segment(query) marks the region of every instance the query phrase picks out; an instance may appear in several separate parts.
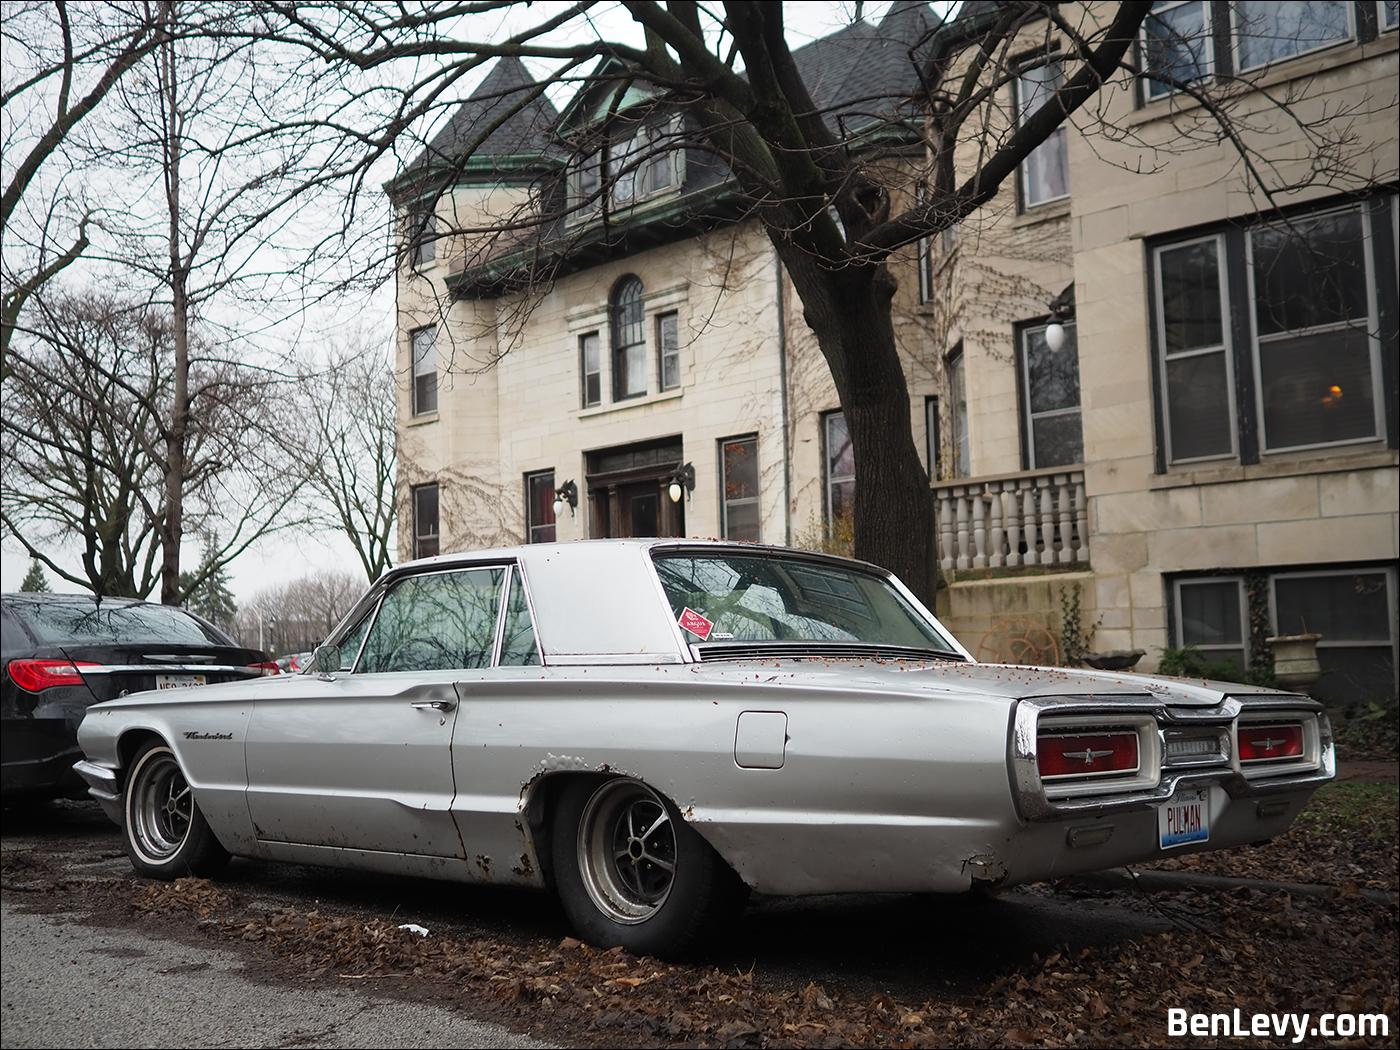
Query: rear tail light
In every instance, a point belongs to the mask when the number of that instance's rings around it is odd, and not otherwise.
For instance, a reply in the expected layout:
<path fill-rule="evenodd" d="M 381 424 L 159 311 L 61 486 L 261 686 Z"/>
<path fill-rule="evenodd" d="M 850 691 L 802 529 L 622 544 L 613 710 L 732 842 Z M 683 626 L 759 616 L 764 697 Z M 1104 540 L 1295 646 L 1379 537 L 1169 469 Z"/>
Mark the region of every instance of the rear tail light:
<path fill-rule="evenodd" d="M 1137 773 L 1140 765 L 1138 732 L 1130 729 L 1091 732 L 1044 734 L 1039 736 L 1037 746 L 1037 766 L 1042 779 L 1094 777 Z"/>
<path fill-rule="evenodd" d="M 280 670 L 275 662 L 269 661 L 247 665 L 250 670 L 257 670 L 261 676 L 268 676 L 280 674 Z"/>
<path fill-rule="evenodd" d="M 59 686 L 84 685 L 84 680 L 80 670 L 84 668 L 94 668 L 102 665 L 92 662 L 78 662 L 59 660 L 21 659 L 12 661 L 8 668 L 11 678 L 20 688 L 30 692 L 38 692 L 44 689 Z"/>
<path fill-rule="evenodd" d="M 1238 745 L 1240 761 L 1244 763 L 1253 763 L 1297 759 L 1304 756 L 1304 732 L 1302 724 L 1297 722 L 1260 725 L 1256 724 L 1241 725 L 1238 730 Z"/>

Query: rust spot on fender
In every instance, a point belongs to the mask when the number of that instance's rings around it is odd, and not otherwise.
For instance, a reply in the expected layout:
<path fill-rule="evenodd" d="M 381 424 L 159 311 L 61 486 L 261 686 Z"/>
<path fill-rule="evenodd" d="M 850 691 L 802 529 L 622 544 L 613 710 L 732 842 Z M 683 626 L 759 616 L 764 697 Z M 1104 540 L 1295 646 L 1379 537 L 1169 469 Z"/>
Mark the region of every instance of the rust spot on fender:
<path fill-rule="evenodd" d="M 970 857 L 963 861 L 961 869 L 969 874 L 974 885 L 995 886 L 1005 881 L 1009 875 L 1008 868 L 993 854 L 978 854 Z"/>
<path fill-rule="evenodd" d="M 527 877 L 534 874 L 534 869 L 529 855 L 522 853 L 519 859 L 519 865 L 511 868 L 511 872 L 516 876 Z"/>
<path fill-rule="evenodd" d="M 473 860 L 485 880 L 489 880 L 493 877 L 490 870 L 491 858 L 485 855 L 478 854 Z"/>

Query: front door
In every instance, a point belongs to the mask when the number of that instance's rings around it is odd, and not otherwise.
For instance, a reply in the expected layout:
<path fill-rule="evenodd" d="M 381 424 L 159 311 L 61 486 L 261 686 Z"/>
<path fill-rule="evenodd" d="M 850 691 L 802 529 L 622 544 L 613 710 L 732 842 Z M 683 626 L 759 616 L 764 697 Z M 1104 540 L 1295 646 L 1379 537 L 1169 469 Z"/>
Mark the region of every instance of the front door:
<path fill-rule="evenodd" d="M 627 484 L 590 486 L 590 498 L 592 502 L 592 537 L 597 538 L 615 538 L 681 536 L 685 535 L 683 503 L 672 503 L 667 492 L 670 478 L 669 472 L 665 477 Z"/>
<path fill-rule="evenodd" d="M 590 454 L 587 480 L 590 505 L 590 535 L 595 538 L 663 537 L 685 535 L 685 498 L 673 503 L 667 489 L 681 464 L 682 447 L 677 437 L 654 443 L 610 449 Z"/>
<path fill-rule="evenodd" d="M 462 674 L 492 667 L 504 567 L 471 567 L 423 573 L 403 579 L 384 595 L 352 672 L 326 676 L 296 675 L 258 691 L 247 738 L 248 808 L 259 840 L 433 856 L 465 856 L 452 814 L 455 791 L 451 748 Z"/>

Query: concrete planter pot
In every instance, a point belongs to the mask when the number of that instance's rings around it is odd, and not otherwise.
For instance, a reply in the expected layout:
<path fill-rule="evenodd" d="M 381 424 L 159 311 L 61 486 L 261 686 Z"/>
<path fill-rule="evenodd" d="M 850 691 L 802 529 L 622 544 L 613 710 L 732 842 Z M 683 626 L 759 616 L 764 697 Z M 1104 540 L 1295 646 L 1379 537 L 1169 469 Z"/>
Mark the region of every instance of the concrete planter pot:
<path fill-rule="evenodd" d="M 1322 635 L 1316 632 L 1296 635 L 1267 638 L 1273 654 L 1274 676 L 1281 688 L 1297 691 L 1304 691 L 1320 677 L 1321 671 L 1315 646 Z"/>

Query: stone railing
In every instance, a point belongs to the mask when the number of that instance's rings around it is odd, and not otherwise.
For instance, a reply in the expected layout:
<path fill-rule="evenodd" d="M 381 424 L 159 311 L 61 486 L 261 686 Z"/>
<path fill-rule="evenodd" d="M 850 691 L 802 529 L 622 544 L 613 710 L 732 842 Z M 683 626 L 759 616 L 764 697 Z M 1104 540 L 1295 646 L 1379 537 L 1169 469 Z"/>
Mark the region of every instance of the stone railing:
<path fill-rule="evenodd" d="M 1084 474 L 1083 468 L 1065 468 L 935 482 L 932 486 L 936 502 L 940 567 L 945 570 L 1051 565 L 1088 568 L 1089 545 Z"/>

